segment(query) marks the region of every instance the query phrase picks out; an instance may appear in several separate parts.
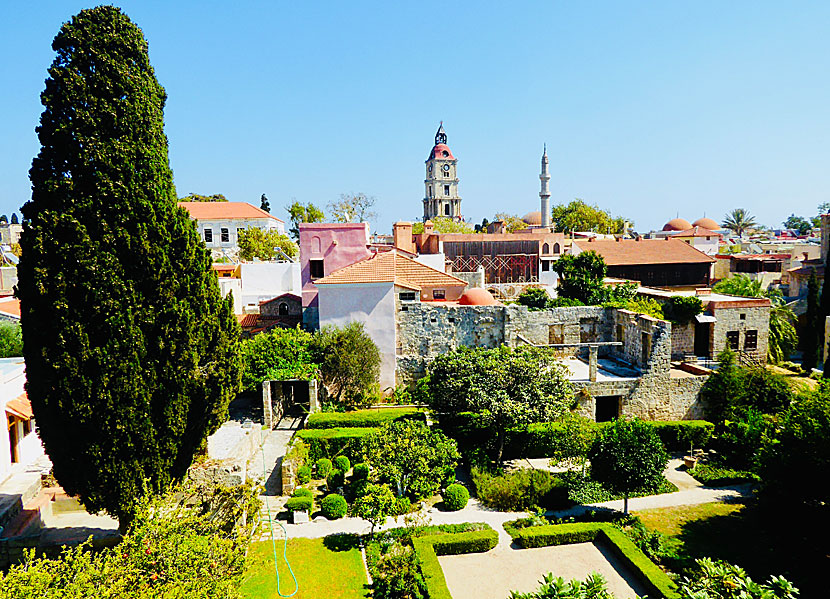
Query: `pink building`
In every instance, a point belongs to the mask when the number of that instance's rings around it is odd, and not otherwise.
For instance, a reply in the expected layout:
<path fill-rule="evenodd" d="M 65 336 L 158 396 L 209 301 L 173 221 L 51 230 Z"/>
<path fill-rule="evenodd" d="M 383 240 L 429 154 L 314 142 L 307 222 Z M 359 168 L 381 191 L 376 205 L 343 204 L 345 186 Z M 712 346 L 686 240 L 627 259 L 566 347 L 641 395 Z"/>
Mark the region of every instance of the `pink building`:
<path fill-rule="evenodd" d="M 369 248 L 370 236 L 368 223 L 300 223 L 299 228 L 299 239 L 302 288 L 303 322 L 307 328 L 319 328 L 318 289 L 314 281 L 371 256 Z"/>

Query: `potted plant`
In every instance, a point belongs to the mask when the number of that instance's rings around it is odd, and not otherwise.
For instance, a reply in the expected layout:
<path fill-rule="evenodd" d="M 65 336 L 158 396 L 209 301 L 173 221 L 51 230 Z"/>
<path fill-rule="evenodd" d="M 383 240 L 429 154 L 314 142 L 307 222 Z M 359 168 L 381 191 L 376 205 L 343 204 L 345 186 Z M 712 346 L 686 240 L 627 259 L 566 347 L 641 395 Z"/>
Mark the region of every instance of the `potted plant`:
<path fill-rule="evenodd" d="M 690 450 L 688 455 L 684 456 L 684 464 L 687 470 L 691 470 L 695 468 L 698 459 L 695 455 L 694 450 L 694 430 L 689 427 L 683 429 L 683 435 L 690 446 Z"/>

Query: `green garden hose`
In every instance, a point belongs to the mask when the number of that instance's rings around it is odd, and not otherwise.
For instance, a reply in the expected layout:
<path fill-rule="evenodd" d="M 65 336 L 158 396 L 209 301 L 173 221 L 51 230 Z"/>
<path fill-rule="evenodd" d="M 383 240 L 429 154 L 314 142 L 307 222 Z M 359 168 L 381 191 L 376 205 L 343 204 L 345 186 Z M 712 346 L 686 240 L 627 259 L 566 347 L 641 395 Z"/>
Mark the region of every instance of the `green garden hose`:
<path fill-rule="evenodd" d="M 291 594 L 283 595 L 280 589 L 280 577 L 278 569 L 276 547 L 276 542 L 274 538 L 273 524 L 273 520 L 267 495 L 264 498 L 268 516 L 269 527 L 272 544 L 273 555 L 277 586 L 277 594 L 281 597 L 287 598 L 292 597 L 297 594 L 299 587 L 297 579 L 287 558 L 287 531 L 282 523 L 278 522 L 284 534 L 284 543 L 283 558 L 293 579 L 295 585 L 295 589 Z M 260 450 L 262 454 L 263 468 L 263 481 L 267 480 L 267 471 L 264 450 L 264 444 L 262 438 L 262 429 L 260 426 Z"/>

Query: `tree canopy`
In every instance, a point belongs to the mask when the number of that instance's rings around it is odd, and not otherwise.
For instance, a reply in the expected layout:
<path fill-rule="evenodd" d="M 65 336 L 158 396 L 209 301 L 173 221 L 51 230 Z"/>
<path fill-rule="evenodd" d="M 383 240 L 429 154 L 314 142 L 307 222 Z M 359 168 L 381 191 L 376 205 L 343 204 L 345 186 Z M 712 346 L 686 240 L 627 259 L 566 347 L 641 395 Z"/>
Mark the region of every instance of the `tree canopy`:
<path fill-rule="evenodd" d="M 380 354 L 376 344 L 366 332 L 363 323 L 351 322 L 343 327 L 327 326 L 314 336 L 311 346 L 312 360 L 320 366 L 320 374 L 333 401 L 353 407 L 368 403 L 379 394 Z"/>
<path fill-rule="evenodd" d="M 754 217 L 746 210 L 742 208 L 736 208 L 726 215 L 722 223 L 722 228 L 733 231 L 738 237 L 743 236 L 744 233 L 758 228 L 758 225 Z"/>
<path fill-rule="evenodd" d="M 191 192 L 189 195 L 179 199 L 179 201 L 186 202 L 228 202 L 227 198 L 222 194 L 215 194 L 208 196 L 197 194 Z"/>
<path fill-rule="evenodd" d="M 142 32 L 116 7 L 102 6 L 81 12 L 62 26 L 51 47 L 57 52 L 41 98 L 44 108 L 37 131 L 42 146 L 31 167 L 32 199 L 22 208 L 26 225 L 21 238 L 22 256 L 18 270 L 28 391 L 41 437 L 59 483 L 93 512 L 106 510 L 127 527 L 143 494 L 160 492 L 185 473 L 195 453 L 226 418 L 228 403 L 239 387 L 238 326 L 229 301 L 222 299 L 208 253 L 186 211 L 177 207 L 163 126 L 164 90 L 155 78 Z"/>
<path fill-rule="evenodd" d="M 432 496 L 445 484 L 454 480 L 456 463 L 459 457 L 456 442 L 437 430 L 432 429 L 422 422 L 410 420 L 387 423 L 367 439 L 366 454 L 369 461 L 373 466 L 373 477 L 392 486 L 398 496 L 409 495 L 417 499 Z"/>
<path fill-rule="evenodd" d="M 19 323 L 5 322 L 0 322 L 0 358 L 14 357 L 23 355 L 22 329 Z"/>
<path fill-rule="evenodd" d="M 479 412 L 487 423 L 496 430 L 496 462 L 501 463 L 506 431 L 510 428 L 534 422 L 549 421 L 561 416 L 573 403 L 574 393 L 563 368 L 550 351 L 537 348 L 514 348 L 503 346 L 496 349 L 471 349 L 465 347 L 437 356 L 429 366 L 428 386 L 430 403 L 436 411 L 450 413 L 469 411 Z"/>
<path fill-rule="evenodd" d="M 658 435 L 651 424 L 636 418 L 630 420 L 620 418 L 600 431 L 590 451 L 591 473 L 593 478 L 619 493 L 623 493 L 625 498 L 624 511 L 628 513 L 628 497 L 630 493 L 642 487 L 658 484 L 669 459 L 668 455 Z"/>
<path fill-rule="evenodd" d="M 299 251 L 298 247 L 288 236 L 280 234 L 277 230 L 271 230 L 265 231 L 257 227 L 253 227 L 239 232 L 238 238 L 239 254 L 240 259 L 248 261 L 256 258 L 260 260 L 270 260 L 283 257 L 276 248 L 280 250 L 289 258 L 293 258 L 298 255 Z"/>
<path fill-rule="evenodd" d="M 613 217 L 610 212 L 602 209 L 596 205 L 591 206 L 582 199 L 577 198 L 568 204 L 560 204 L 552 207 L 552 222 L 556 232 L 591 231 L 604 234 L 620 234 L 625 232 L 626 222 L 629 227 L 633 226 L 633 222 L 622 217 Z"/>
<path fill-rule="evenodd" d="M 339 200 L 328 203 L 327 209 L 335 222 L 344 223 L 357 223 L 373 221 L 377 218 L 377 213 L 372 210 L 376 203 L 376 198 L 372 196 L 368 196 L 362 192 L 355 194 L 341 194 Z"/>
<path fill-rule="evenodd" d="M 525 229 L 529 226 L 517 215 L 504 212 L 495 213 L 494 221 L 502 220 L 505 224 L 507 232 L 511 233 Z"/>
<path fill-rule="evenodd" d="M 436 217 L 430 220 L 433 224 L 433 233 L 459 233 L 466 234 L 475 232 L 474 227 L 468 223 L 445 217 Z M 424 233 L 424 222 L 415 222 L 413 225 L 413 234 Z"/>
<path fill-rule="evenodd" d="M 559 276 L 558 293 L 560 297 L 575 299 L 587 305 L 594 305 L 602 302 L 607 298 L 604 284 L 607 268 L 603 258 L 597 253 L 593 251 L 586 251 L 577 255 L 567 254 L 562 256 L 555 262 L 553 267 Z"/>
<path fill-rule="evenodd" d="M 295 241 L 299 241 L 299 223 L 310 223 L 323 222 L 325 218 L 323 211 L 311 203 L 303 204 L 296 200 L 284 209 L 289 213 L 290 225 L 289 234 Z"/>
<path fill-rule="evenodd" d="M 261 196 L 260 200 L 261 202 L 260 209 L 270 213 L 270 202 L 264 192 Z"/>
<path fill-rule="evenodd" d="M 259 334 L 249 339 L 242 341 L 240 351 L 242 362 L 242 383 L 245 390 L 257 391 L 263 380 L 278 380 L 295 378 L 302 379 L 309 379 L 316 376 L 319 368 L 313 359 L 310 348 L 313 337 L 311 333 L 298 329 L 287 329 L 277 328 L 268 332 Z"/>
<path fill-rule="evenodd" d="M 795 214 L 792 214 L 782 223 L 785 228 L 793 230 L 800 235 L 807 235 L 812 229 L 814 225 L 812 221 L 800 216 L 796 216 Z"/>

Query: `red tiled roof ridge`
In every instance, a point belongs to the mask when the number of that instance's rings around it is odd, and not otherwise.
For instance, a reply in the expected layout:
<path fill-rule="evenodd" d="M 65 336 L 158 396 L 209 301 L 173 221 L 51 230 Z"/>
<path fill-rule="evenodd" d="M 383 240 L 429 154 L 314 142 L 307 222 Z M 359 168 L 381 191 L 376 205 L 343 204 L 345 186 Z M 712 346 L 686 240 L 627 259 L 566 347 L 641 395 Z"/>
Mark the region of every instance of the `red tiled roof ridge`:
<path fill-rule="evenodd" d="M 696 248 L 679 239 L 667 237 L 663 239 L 649 239 L 575 240 L 574 244 L 582 251 L 595 251 L 602 255 L 607 265 L 611 266 L 624 265 L 640 265 L 715 262 L 715 259 Z"/>
<path fill-rule="evenodd" d="M 187 210 L 191 217 L 197 220 L 228 219 L 269 218 L 281 222 L 285 222 L 280 219 L 261 209 L 247 202 L 178 202 L 178 206 Z"/>
<path fill-rule="evenodd" d="M 468 284 L 463 280 L 418 262 L 400 254 L 396 251 L 388 251 L 371 256 L 337 270 L 314 282 L 318 285 L 334 284 L 371 283 L 387 282 L 420 290 L 421 285 L 449 285 Z"/>

